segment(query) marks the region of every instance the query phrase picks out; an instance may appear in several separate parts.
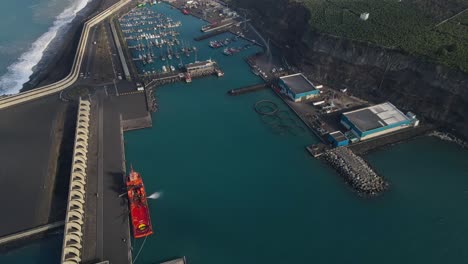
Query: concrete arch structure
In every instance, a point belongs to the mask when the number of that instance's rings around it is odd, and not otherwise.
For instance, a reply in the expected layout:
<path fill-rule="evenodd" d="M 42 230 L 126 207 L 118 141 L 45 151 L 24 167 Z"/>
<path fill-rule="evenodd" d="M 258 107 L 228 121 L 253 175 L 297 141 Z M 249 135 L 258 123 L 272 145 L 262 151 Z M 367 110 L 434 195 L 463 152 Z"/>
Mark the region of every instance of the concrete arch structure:
<path fill-rule="evenodd" d="M 66 229 L 69 230 L 71 229 L 69 228 L 73 228 L 76 229 L 76 230 L 81 232 L 82 230 L 82 226 L 74 222 L 69 222 L 67 223 L 66 224 Z M 69 231 L 72 232 L 73 232 L 73 230 Z"/>
<path fill-rule="evenodd" d="M 78 261 L 73 261 L 69 259 L 66 261 L 61 263 L 66 264 L 76 264 L 80 262 Z"/>
<path fill-rule="evenodd" d="M 87 144 L 85 144 L 81 142 L 77 142 L 75 146 L 76 149 L 79 149 L 85 152 L 86 154 L 88 151 Z"/>
<path fill-rule="evenodd" d="M 86 173 L 86 166 L 80 163 L 78 163 L 74 162 L 73 165 L 74 166 L 76 170 L 74 170 L 74 171 L 78 170 L 84 173 Z"/>
<path fill-rule="evenodd" d="M 84 207 L 82 203 L 76 200 L 72 200 L 71 202 L 70 200 L 70 204 L 71 210 L 79 209 L 84 210 Z"/>
<path fill-rule="evenodd" d="M 85 186 L 82 182 L 74 181 L 73 180 L 72 190 L 77 190 L 83 192 L 81 193 L 85 193 Z"/>
<path fill-rule="evenodd" d="M 80 263 L 81 259 L 81 250 L 83 246 L 82 236 L 83 226 L 85 217 L 85 213 L 84 209 L 86 200 L 87 160 L 89 133 L 90 112 L 91 112 L 90 102 L 85 100 L 80 100 L 76 126 L 75 139 L 70 180 L 66 219 L 67 222 L 65 226 L 61 263 Z"/>
<path fill-rule="evenodd" d="M 71 199 L 69 200 L 79 200 L 84 201 L 84 193 L 76 190 L 71 190 L 70 193 L 70 197 Z"/>
<path fill-rule="evenodd" d="M 85 184 L 86 176 L 82 174 L 84 173 L 77 172 L 73 172 L 72 175 L 72 180 L 82 182 L 84 184 Z"/>
<path fill-rule="evenodd" d="M 87 157 L 83 157 L 80 153 L 79 155 L 75 155 L 74 159 L 74 163 L 78 164 L 82 164 L 85 167 L 87 167 Z"/>

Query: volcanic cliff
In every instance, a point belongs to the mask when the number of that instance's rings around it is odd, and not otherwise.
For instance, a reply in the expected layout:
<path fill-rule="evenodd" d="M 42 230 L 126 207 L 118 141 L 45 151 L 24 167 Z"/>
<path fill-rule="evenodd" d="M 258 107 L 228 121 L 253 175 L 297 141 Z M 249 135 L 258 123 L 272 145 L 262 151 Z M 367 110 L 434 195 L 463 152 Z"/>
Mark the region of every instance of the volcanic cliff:
<path fill-rule="evenodd" d="M 404 110 L 410 110 L 422 117 L 445 127 L 463 138 L 468 139 L 468 74 L 460 70 L 437 64 L 425 58 L 416 57 L 399 50 L 380 47 L 374 44 L 347 39 L 312 31 L 309 26 L 310 12 L 301 2 L 282 0 L 277 1 L 263 0 L 250 1 L 246 0 L 234 0 L 234 5 L 247 9 L 253 19 L 253 24 L 279 47 L 287 57 L 289 61 L 296 65 L 316 82 L 328 85 L 337 89 L 346 88 L 354 95 L 376 103 L 390 101 Z"/>

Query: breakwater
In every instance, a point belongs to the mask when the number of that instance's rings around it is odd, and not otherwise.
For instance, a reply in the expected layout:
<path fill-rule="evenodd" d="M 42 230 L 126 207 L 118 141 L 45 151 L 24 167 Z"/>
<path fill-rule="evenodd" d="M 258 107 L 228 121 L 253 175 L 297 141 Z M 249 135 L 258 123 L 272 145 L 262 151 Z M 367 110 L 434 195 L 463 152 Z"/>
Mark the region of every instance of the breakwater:
<path fill-rule="evenodd" d="M 268 84 L 264 83 L 260 83 L 262 84 L 258 84 L 250 86 L 234 89 L 228 91 L 228 94 L 231 95 L 239 95 L 243 94 L 260 90 L 264 89 L 268 87 Z"/>
<path fill-rule="evenodd" d="M 349 148 L 343 147 L 329 150 L 324 153 L 321 158 L 331 165 L 344 179 L 360 193 L 366 195 L 373 196 L 379 194 L 388 188 L 388 184 L 383 177 L 379 175 L 360 157 L 352 152 Z"/>
<path fill-rule="evenodd" d="M 447 133 L 439 131 L 434 131 L 430 133 L 429 132 L 429 136 L 435 137 L 445 141 L 451 142 L 456 144 L 464 148 L 468 148 L 468 142 L 456 137 L 456 136 L 449 133 Z"/>

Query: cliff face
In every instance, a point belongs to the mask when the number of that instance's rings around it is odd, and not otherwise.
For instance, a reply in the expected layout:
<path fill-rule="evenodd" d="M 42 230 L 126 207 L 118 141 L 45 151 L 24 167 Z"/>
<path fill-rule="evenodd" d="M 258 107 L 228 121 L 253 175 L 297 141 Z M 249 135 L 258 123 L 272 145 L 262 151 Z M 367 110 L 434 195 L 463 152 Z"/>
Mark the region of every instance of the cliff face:
<path fill-rule="evenodd" d="M 298 2 L 279 1 L 272 4 L 259 3 L 267 0 L 258 1 L 250 1 L 250 5 L 244 7 L 248 8 L 254 18 L 253 23 L 263 33 L 272 39 L 282 50 L 286 55 L 288 59 L 300 68 L 315 81 L 338 89 L 347 88 L 352 94 L 376 103 L 386 101 L 390 101 L 402 109 L 412 111 L 422 117 L 455 130 L 456 134 L 468 139 L 468 74 L 445 66 L 437 65 L 395 50 L 389 50 L 365 43 L 345 39 L 309 31 L 308 26 L 310 15 L 309 11 Z M 237 3 L 242 4 L 241 0 Z"/>
<path fill-rule="evenodd" d="M 314 33 L 309 33 L 303 39 L 304 41 L 293 48 L 288 49 L 288 53 L 295 63 L 314 80 L 338 89 L 348 88 L 353 95 L 375 102 L 390 101 L 404 110 L 410 110 L 423 117 L 455 130 L 461 136 L 468 139 L 468 75 L 458 70 L 434 64 L 402 53 L 398 51 L 388 50 L 367 44 Z"/>

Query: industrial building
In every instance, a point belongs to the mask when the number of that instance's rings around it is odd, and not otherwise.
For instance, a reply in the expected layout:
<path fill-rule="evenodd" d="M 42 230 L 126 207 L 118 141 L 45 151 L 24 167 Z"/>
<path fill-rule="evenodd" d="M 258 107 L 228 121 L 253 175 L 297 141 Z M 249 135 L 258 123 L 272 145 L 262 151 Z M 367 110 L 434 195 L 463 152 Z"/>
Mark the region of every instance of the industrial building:
<path fill-rule="evenodd" d="M 320 95 L 320 90 L 301 73 L 285 76 L 279 78 L 279 85 L 281 89 L 280 92 L 286 95 L 291 98 L 294 102 L 298 102 L 316 97 Z"/>
<path fill-rule="evenodd" d="M 364 140 L 412 126 L 417 126 L 419 122 L 414 114 L 410 112 L 406 115 L 399 110 L 392 104 L 388 102 L 348 112 L 342 114 L 340 122 L 343 125 L 352 132 L 347 134 L 353 134 L 360 140 Z"/>
<path fill-rule="evenodd" d="M 333 146 L 337 147 L 346 146 L 349 144 L 349 139 L 340 131 L 337 131 L 329 133 L 328 138 L 329 142 L 333 144 Z"/>
<path fill-rule="evenodd" d="M 206 60 L 206 61 L 192 63 L 185 65 L 186 70 L 188 74 L 189 74 L 193 77 L 195 77 L 214 73 L 216 64 L 214 61 L 210 60 Z"/>

